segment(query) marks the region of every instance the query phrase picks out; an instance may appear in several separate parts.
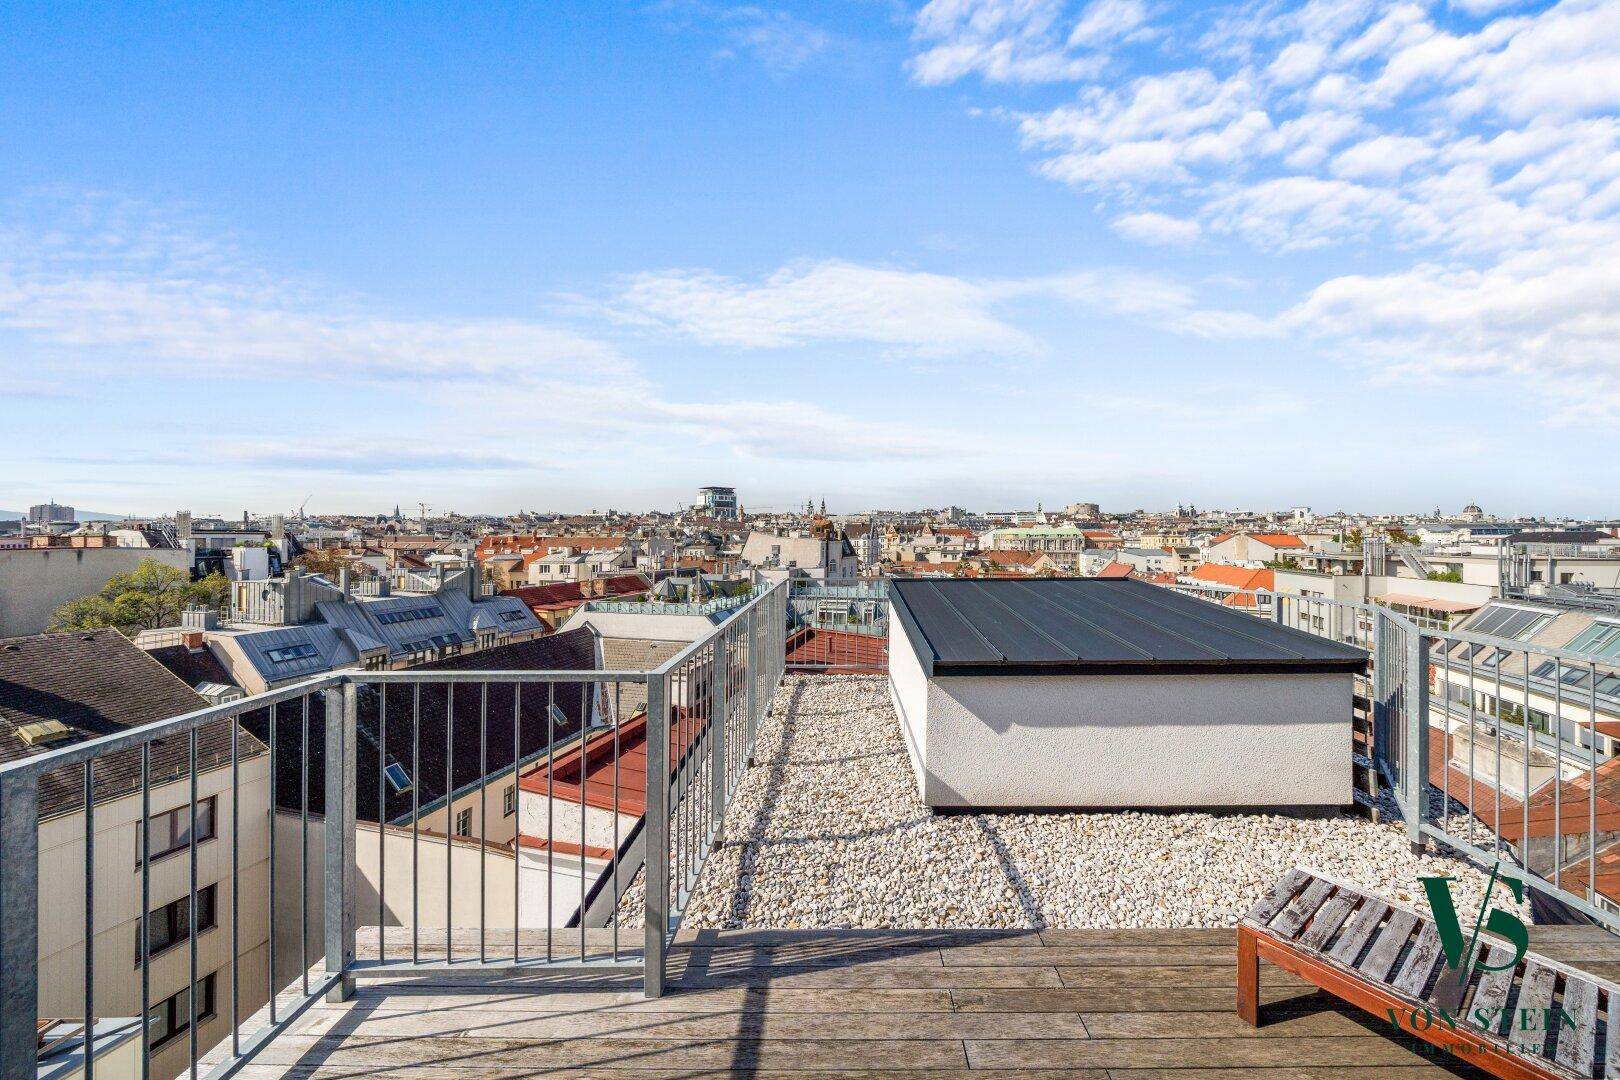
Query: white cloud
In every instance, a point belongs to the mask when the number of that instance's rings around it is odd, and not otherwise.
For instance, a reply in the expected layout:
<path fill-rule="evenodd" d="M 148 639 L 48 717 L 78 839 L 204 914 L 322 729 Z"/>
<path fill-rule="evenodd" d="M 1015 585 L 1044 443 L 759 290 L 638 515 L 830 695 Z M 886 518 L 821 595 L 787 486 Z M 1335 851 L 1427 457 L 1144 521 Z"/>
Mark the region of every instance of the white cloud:
<path fill-rule="evenodd" d="M 1120 216 L 1112 222 L 1113 229 L 1128 239 L 1150 244 L 1181 245 L 1197 241 L 1202 235 L 1202 226 L 1196 221 L 1155 212 L 1139 212 Z"/>
<path fill-rule="evenodd" d="M 1589 328 L 1612 331 L 1615 297 L 1601 283 L 1620 266 L 1620 0 L 1565 0 L 1540 8 L 1483 0 L 1461 3 L 1251 0 L 1212 14 L 1203 26 L 1180 12 L 1164 53 L 1135 74 L 1076 72 L 1073 99 L 1039 111 L 1013 113 L 1021 142 L 1040 174 L 1073 187 L 1124 236 L 1146 242 L 1236 241 L 1260 252 L 1369 252 L 1391 270 L 1379 276 L 1295 277 L 1296 308 L 1277 328 L 1307 335 L 1401 373 L 1529 375 L 1568 417 L 1610 410 L 1619 376 L 1604 364 Z M 998 45 L 997 27 L 981 26 L 978 48 Z M 1583 378 L 1598 393 L 1572 394 Z M 1155 33 L 1152 19 L 1130 32 Z"/>
<path fill-rule="evenodd" d="M 1071 81 L 1097 74 L 1108 65 L 1108 50 L 1123 42 L 1140 40 L 1152 35 L 1145 0 L 1094 0 L 1080 8 L 1066 0 L 931 0 L 917 12 L 913 24 L 913 40 L 923 47 L 907 64 L 913 79 L 923 85 L 942 85 L 975 75 L 992 83 L 1046 83 Z"/>
<path fill-rule="evenodd" d="M 1037 349 L 1035 341 L 992 313 L 994 298 L 982 285 L 946 275 L 828 261 L 783 268 L 752 284 L 704 270 L 680 270 L 636 275 L 627 280 L 613 306 L 622 316 L 677 331 L 708 343 L 756 348 L 798 345 L 816 341 L 871 342 L 925 355 L 989 352 L 1028 354 Z"/>
<path fill-rule="evenodd" d="M 1099 47 L 1127 37 L 1144 26 L 1149 18 L 1144 0 L 1092 0 L 1068 36 L 1068 44 L 1078 47 Z"/>
<path fill-rule="evenodd" d="M 1385 134 L 1375 137 L 1349 147 L 1339 153 L 1332 163 L 1332 170 L 1336 176 L 1352 179 L 1395 178 L 1411 166 L 1434 155 L 1434 149 L 1423 139 L 1409 136 Z"/>
<path fill-rule="evenodd" d="M 897 354 L 923 357 L 974 356 L 1021 358 L 1043 355 L 1046 345 L 1016 325 L 1012 314 L 1019 305 L 1071 305 L 1198 337 L 1246 337 L 1269 333 L 1262 320 L 1248 315 L 1207 309 L 1187 286 L 1147 274 L 1103 269 L 1016 279 L 969 279 L 920 271 L 830 261 L 785 267 L 753 283 L 703 270 L 681 270 L 630 277 L 609 306 L 621 319 L 643 326 L 673 331 L 709 344 L 754 348 L 798 347 L 821 342 L 868 343 L 888 347 Z"/>

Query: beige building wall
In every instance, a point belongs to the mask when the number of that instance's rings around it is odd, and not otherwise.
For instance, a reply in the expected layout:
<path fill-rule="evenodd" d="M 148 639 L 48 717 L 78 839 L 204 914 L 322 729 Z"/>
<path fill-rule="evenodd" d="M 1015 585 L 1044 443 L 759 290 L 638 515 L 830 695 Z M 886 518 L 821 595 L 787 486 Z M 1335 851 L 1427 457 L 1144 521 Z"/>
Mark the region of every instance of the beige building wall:
<path fill-rule="evenodd" d="M 196 935 L 198 979 L 216 972 L 216 1016 L 199 1024 L 199 1054 L 228 1035 L 231 969 L 230 912 L 237 903 L 240 954 L 239 989 L 240 1017 L 248 1017 L 267 1000 L 269 782 L 267 755 L 241 761 L 239 836 L 240 894 L 233 897 L 231 875 L 231 826 L 233 811 L 230 769 L 213 769 L 198 776 L 198 799 L 217 798 L 216 837 L 196 845 L 198 888 L 217 883 L 216 926 Z M 141 1012 L 140 969 L 138 965 L 141 877 L 137 856 L 141 806 L 138 792 L 94 807 L 94 1009 L 97 1016 L 140 1016 Z M 77 1017 L 83 1015 L 85 818 L 82 810 L 40 823 L 40 1010 L 42 1016 Z M 190 859 L 185 849 L 158 859 L 150 868 L 151 909 L 190 895 Z M 186 987 L 189 977 L 189 945 L 184 941 L 151 958 L 150 1001 L 155 1005 Z M 183 1035 L 153 1054 L 153 1075 L 168 1080 L 189 1064 L 189 1039 Z M 189 804 L 189 780 L 152 787 L 150 801 L 153 815 Z"/>
<path fill-rule="evenodd" d="M 415 870 L 411 829 L 360 822 L 356 847 L 356 922 L 359 927 L 375 927 L 380 916 L 386 926 L 410 926 L 414 923 L 421 931 L 420 947 L 425 958 L 443 954 L 445 926 L 474 929 L 480 925 L 480 872 L 482 867 L 484 924 L 490 934 L 513 927 L 515 862 L 511 850 L 459 840 L 447 842 L 443 836 L 420 833 L 415 842 Z M 312 968 L 324 957 L 324 819 L 311 815 L 307 832 L 309 867 L 307 878 L 301 874 L 300 838 L 305 836 L 298 813 L 277 812 L 275 829 L 278 889 L 275 925 L 277 985 L 284 986 L 299 978 L 306 952 L 300 945 L 300 925 L 307 925 L 307 955 Z M 446 851 L 450 853 L 448 892 L 446 877 Z M 446 897 L 453 897 L 453 907 L 447 910 Z"/>
<path fill-rule="evenodd" d="M 192 559 L 188 551 L 169 549 L 132 549 L 112 548 L 88 548 L 0 549 L 0 637 L 24 636 L 47 631 L 52 613 L 63 603 L 97 593 L 113 576 L 135 570 L 143 560 L 151 559 L 178 569 L 189 571 Z"/>

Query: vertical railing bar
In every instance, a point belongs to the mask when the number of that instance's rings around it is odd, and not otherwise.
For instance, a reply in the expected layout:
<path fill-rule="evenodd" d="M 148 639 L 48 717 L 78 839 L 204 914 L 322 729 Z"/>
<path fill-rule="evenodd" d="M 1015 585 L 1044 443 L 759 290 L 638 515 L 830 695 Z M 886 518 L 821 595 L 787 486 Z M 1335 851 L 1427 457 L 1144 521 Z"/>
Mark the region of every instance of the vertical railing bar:
<path fill-rule="evenodd" d="M 267 978 L 269 1018 L 272 1025 L 278 1022 L 277 1005 L 275 928 L 277 920 L 276 889 L 276 854 L 275 831 L 278 821 L 278 784 L 277 757 L 279 714 L 279 703 L 273 703 L 270 708 L 269 731 L 269 761 L 271 820 L 268 866 L 268 895 L 270 931 L 268 947 L 269 969 Z"/>
<path fill-rule="evenodd" d="M 644 894 L 644 942 L 643 961 L 644 995 L 650 999 L 662 996 L 664 989 L 664 956 L 668 916 L 667 889 L 669 873 L 669 775 L 666 715 L 670 675 L 649 676 L 647 683 L 646 728 L 646 786 Z"/>
<path fill-rule="evenodd" d="M 453 905 L 454 817 L 453 795 L 455 791 L 453 773 L 454 731 L 454 701 L 456 684 L 450 681 L 447 685 L 447 696 L 445 746 L 446 750 L 444 808 L 445 818 L 445 905 L 446 925 L 445 929 L 446 965 L 454 961 L 453 940 Z"/>
<path fill-rule="evenodd" d="M 240 776 L 239 769 L 239 752 L 240 718 L 232 716 L 230 720 L 231 774 L 232 795 L 231 848 L 231 1021 L 232 1058 L 240 1057 L 240 1009 L 239 986 L 240 950 L 239 939 L 239 898 L 240 894 L 239 865 Z"/>
<path fill-rule="evenodd" d="M 555 828 L 554 805 L 554 744 L 555 734 L 552 710 L 555 703 L 555 684 L 547 682 L 547 706 L 544 714 L 547 735 L 546 782 L 547 831 L 546 836 L 546 886 L 544 897 L 546 916 L 546 958 L 548 963 L 552 962 L 555 913 L 554 870 Z"/>
<path fill-rule="evenodd" d="M 1441 764 L 1443 784 L 1442 813 L 1442 828 L 1449 836 L 1451 832 L 1451 820 L 1450 767 L 1452 736 L 1451 725 L 1451 702 L 1449 666 L 1444 639 L 1438 636 L 1434 640 L 1440 649 L 1440 662 L 1438 666 L 1442 680 L 1441 694 L 1442 698 L 1443 731 L 1444 735 L 1442 746 L 1444 758 Z M 1424 727 L 1428 728 L 1426 717 Z"/>
<path fill-rule="evenodd" d="M 1501 830 L 1501 790 L 1503 779 L 1501 759 L 1502 728 L 1503 724 L 1501 688 L 1501 666 L 1498 662 L 1494 667 L 1495 756 L 1496 755 L 1493 787 L 1495 796 L 1494 823 L 1495 838 L 1493 851 L 1500 854 L 1503 844 Z M 1471 658 L 1475 649 L 1471 646 L 1470 652 Z"/>
<path fill-rule="evenodd" d="M 613 725 L 613 797 L 612 816 L 613 824 L 612 887 L 615 909 L 612 919 L 612 953 L 615 963 L 619 960 L 619 918 L 617 906 L 620 897 L 619 884 L 620 845 L 619 801 L 620 789 L 620 730 L 622 699 L 622 683 L 614 681 L 614 705 L 610 719 Z"/>
<path fill-rule="evenodd" d="M 1561 865 L 1564 860 L 1562 846 L 1562 814 L 1561 810 L 1563 721 L 1562 712 L 1562 659 L 1555 656 L 1555 707 L 1553 718 L 1555 749 L 1554 799 L 1553 860 L 1553 884 L 1561 889 Z M 1527 692 L 1526 711 L 1527 737 L 1529 733 L 1529 701 Z M 1526 677 L 1528 686 L 1530 657 L 1526 654 Z M 1595 788 L 1592 793 L 1595 798 Z"/>
<path fill-rule="evenodd" d="M 1469 842 L 1473 844 L 1476 834 L 1476 824 L 1479 820 L 1477 807 L 1476 764 L 1477 724 L 1477 692 L 1475 683 L 1476 673 L 1473 656 L 1473 650 L 1471 646 L 1467 649 L 1469 714 Z M 1500 776 L 1495 779 L 1500 783 Z"/>
<path fill-rule="evenodd" d="M 487 962 L 486 949 L 486 925 L 487 909 L 486 886 L 487 804 L 487 754 L 488 682 L 481 682 L 479 759 L 480 763 L 479 795 L 480 799 L 479 843 L 479 960 L 481 964 Z"/>
<path fill-rule="evenodd" d="M 378 828 L 378 917 L 378 965 L 386 965 L 386 849 L 388 816 L 387 812 L 386 779 L 387 700 L 390 684 L 385 682 L 376 685 L 375 689 L 379 697 L 378 742 L 377 820 Z"/>
<path fill-rule="evenodd" d="M 308 971 L 310 964 L 308 949 L 309 928 L 308 913 L 308 798 L 309 774 L 309 715 L 310 695 L 306 694 L 302 699 L 300 748 L 301 754 L 301 779 L 300 802 L 301 809 L 300 852 L 300 919 L 301 977 L 303 996 L 309 997 Z"/>
<path fill-rule="evenodd" d="M 189 1018 L 188 1041 L 190 1057 L 189 1073 L 194 1080 L 197 1074 L 198 1048 L 197 956 L 198 916 L 197 894 L 198 882 L 197 839 L 198 763 L 198 729 L 194 726 L 188 733 L 189 800 L 189 905 L 188 943 L 189 973 L 188 994 Z"/>
<path fill-rule="evenodd" d="M 141 743 L 140 760 L 141 790 L 141 860 L 141 907 L 140 922 L 141 968 L 141 1080 L 149 1080 L 150 1072 L 150 834 L 150 757 L 151 743 L 147 741 Z"/>
<path fill-rule="evenodd" d="M 85 877 L 83 892 L 84 912 L 83 1006 L 84 1038 L 82 1071 L 86 1080 L 92 1080 L 94 1069 L 94 981 L 95 977 L 94 950 L 94 780 L 94 758 L 84 761 L 83 770 Z"/>
<path fill-rule="evenodd" d="M 521 758 L 521 729 L 522 717 L 521 706 L 522 682 L 514 682 L 513 731 L 513 827 L 514 831 L 513 846 L 514 863 L 513 894 L 513 963 L 519 962 L 519 940 L 521 927 L 520 904 L 521 871 L 522 866 L 520 777 L 519 770 Z"/>
<path fill-rule="evenodd" d="M 1598 681 L 1596 660 L 1589 662 L 1590 686 L 1590 699 L 1589 756 L 1590 762 L 1588 803 L 1589 809 L 1589 823 L 1588 902 L 1595 905 L 1596 901 L 1595 885 L 1598 872 L 1595 858 L 1597 779 L 1597 713 Z"/>
<path fill-rule="evenodd" d="M 1529 823 L 1529 807 L 1531 799 L 1530 767 L 1534 744 L 1530 716 L 1530 710 L 1529 653 L 1523 655 L 1524 668 L 1523 679 L 1523 698 L 1521 708 L 1521 717 L 1524 742 L 1524 782 L 1522 790 L 1522 830 L 1524 867 L 1534 873 L 1531 851 L 1531 839 Z M 1555 848 L 1559 823 L 1555 820 L 1554 828 Z"/>
<path fill-rule="evenodd" d="M 585 913 L 587 867 L 586 862 L 586 821 L 587 815 L 586 792 L 589 769 L 588 736 L 590 721 L 591 703 L 595 683 L 581 683 L 581 714 L 579 748 L 579 807 L 580 829 L 579 878 L 579 905 L 578 912 L 580 961 L 586 960 L 586 924 Z"/>
<path fill-rule="evenodd" d="M 324 916 L 325 970 L 328 977 L 338 976 L 325 993 L 327 1003 L 348 1001 L 354 990 L 352 967 L 355 957 L 355 889 L 357 873 L 357 750 L 359 682 L 349 679 L 324 693 L 325 732 L 323 761 L 325 800 L 324 867 Z"/>
<path fill-rule="evenodd" d="M 419 834 L 419 804 L 422 776 L 420 746 L 420 721 L 421 683 L 413 685 L 412 738 L 412 785 L 411 789 L 412 809 L 411 835 L 412 869 L 412 913 L 411 952 L 413 965 L 420 962 L 419 950 L 420 901 Z"/>

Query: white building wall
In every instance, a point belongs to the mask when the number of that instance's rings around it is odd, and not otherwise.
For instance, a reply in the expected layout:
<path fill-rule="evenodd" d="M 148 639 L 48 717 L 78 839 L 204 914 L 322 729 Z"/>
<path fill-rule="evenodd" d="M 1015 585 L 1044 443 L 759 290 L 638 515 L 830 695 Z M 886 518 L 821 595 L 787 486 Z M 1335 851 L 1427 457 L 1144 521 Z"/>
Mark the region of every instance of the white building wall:
<path fill-rule="evenodd" d="M 1351 676 L 1347 674 L 1261 675 L 1130 675 L 938 677 L 924 680 L 906 634 L 891 634 L 891 683 L 925 804 L 936 807 L 1336 807 L 1350 804 Z"/>

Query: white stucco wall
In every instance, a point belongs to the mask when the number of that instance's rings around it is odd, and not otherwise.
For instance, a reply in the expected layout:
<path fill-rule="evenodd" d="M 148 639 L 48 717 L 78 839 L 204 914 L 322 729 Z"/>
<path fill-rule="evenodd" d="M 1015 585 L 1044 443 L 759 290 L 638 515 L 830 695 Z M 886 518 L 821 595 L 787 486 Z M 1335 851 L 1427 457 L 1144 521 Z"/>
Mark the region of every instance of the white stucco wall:
<path fill-rule="evenodd" d="M 1351 677 L 1347 675 L 1121 675 L 943 677 L 926 680 L 903 630 L 891 637 L 891 688 L 924 802 L 933 807 L 1171 807 L 1200 808 L 1341 806 L 1350 804 Z"/>

